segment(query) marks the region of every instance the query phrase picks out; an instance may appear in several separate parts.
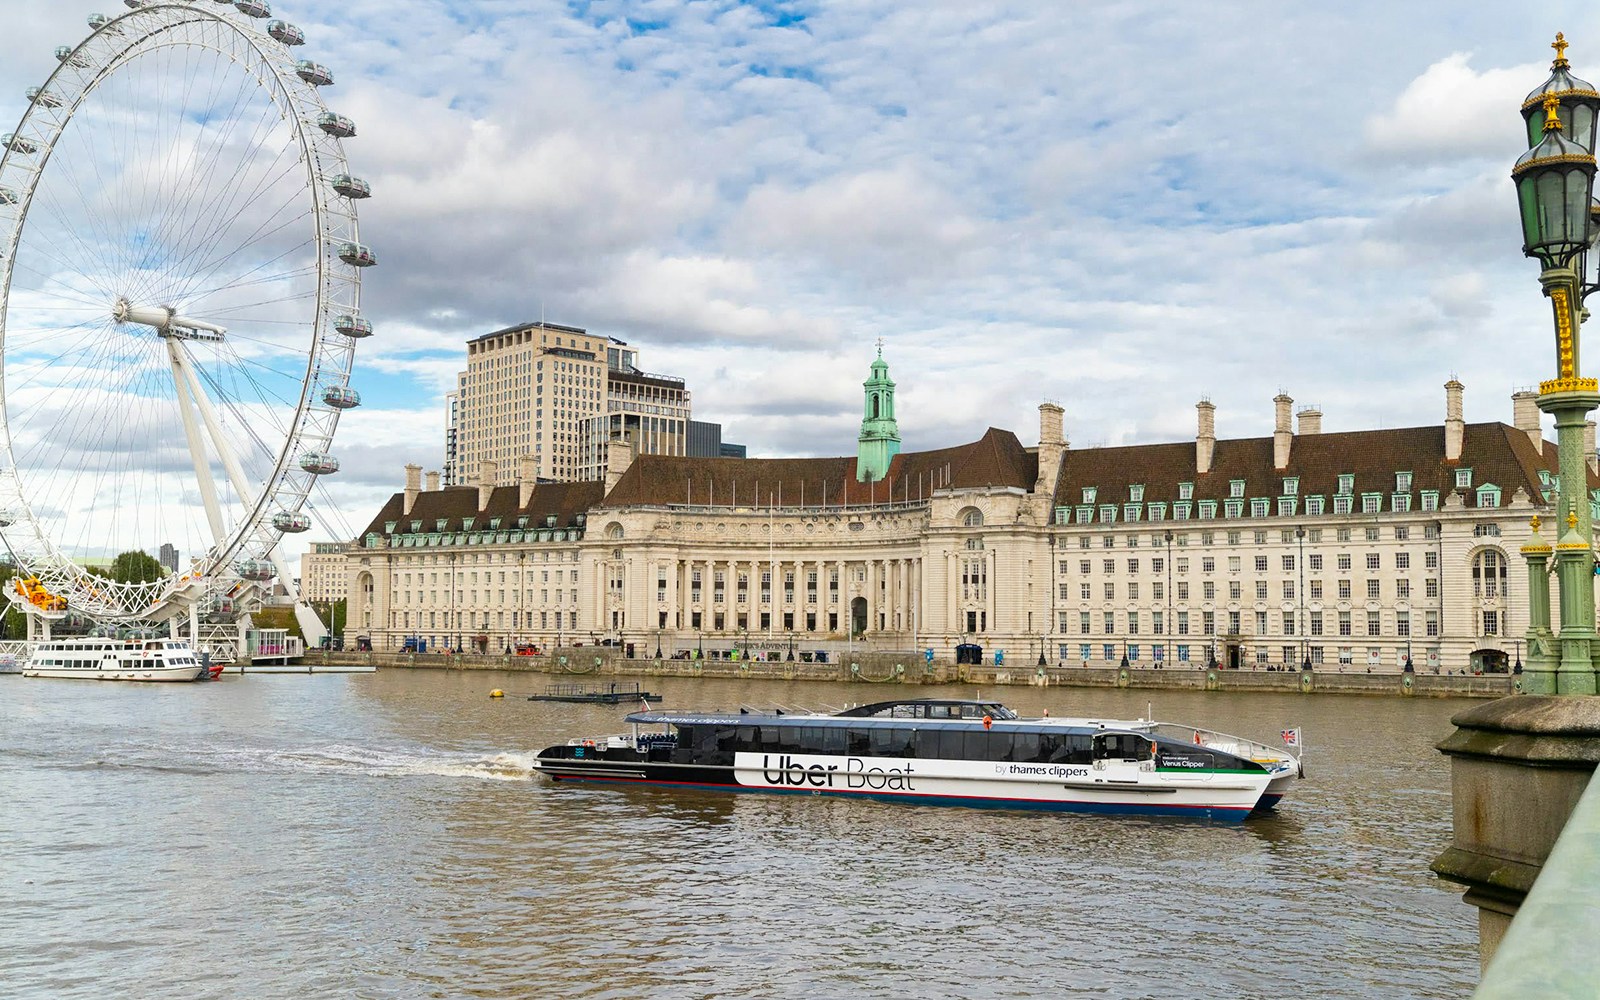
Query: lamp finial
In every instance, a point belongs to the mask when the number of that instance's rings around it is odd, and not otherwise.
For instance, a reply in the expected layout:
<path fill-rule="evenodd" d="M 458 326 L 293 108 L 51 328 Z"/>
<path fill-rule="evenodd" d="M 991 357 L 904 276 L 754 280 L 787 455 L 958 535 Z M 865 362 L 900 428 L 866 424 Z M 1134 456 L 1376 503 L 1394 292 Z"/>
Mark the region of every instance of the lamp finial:
<path fill-rule="evenodd" d="M 1530 526 L 1533 532 L 1538 533 L 1541 523 L 1541 518 L 1536 514 L 1534 514 L 1530 522 Z"/>
<path fill-rule="evenodd" d="M 1543 104 L 1546 115 L 1543 130 L 1546 132 L 1562 130 L 1563 126 L 1558 116 L 1559 98 L 1552 94 L 1546 94 L 1543 100 Z"/>
<path fill-rule="evenodd" d="M 1564 54 L 1570 44 L 1565 41 L 1563 33 L 1558 32 L 1551 46 L 1556 52 L 1556 57 L 1553 61 L 1552 68 L 1557 69 L 1569 69 L 1569 63 Z"/>

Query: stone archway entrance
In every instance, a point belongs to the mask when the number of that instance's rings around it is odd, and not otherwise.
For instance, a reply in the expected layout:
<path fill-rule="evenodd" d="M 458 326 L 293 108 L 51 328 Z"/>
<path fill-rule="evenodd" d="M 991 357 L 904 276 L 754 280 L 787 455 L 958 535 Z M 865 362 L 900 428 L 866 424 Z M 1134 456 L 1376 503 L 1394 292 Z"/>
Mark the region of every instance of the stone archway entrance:
<path fill-rule="evenodd" d="M 863 634 L 867 628 L 868 606 L 867 601 L 863 596 L 852 599 L 850 606 L 850 626 L 854 634 L 859 635 Z"/>

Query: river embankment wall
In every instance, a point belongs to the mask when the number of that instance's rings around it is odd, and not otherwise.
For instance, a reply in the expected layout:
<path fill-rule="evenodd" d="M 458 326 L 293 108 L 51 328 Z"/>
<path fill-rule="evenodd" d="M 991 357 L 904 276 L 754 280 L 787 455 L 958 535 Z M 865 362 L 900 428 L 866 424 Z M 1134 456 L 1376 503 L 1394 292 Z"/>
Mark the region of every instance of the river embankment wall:
<path fill-rule="evenodd" d="M 586 677 L 691 677 L 911 685 L 963 684 L 980 686 L 1103 687 L 1161 690 L 1198 690 L 1277 693 L 1312 693 L 1379 696 L 1499 698 L 1520 692 L 1520 676 L 1501 674 L 1367 673 L 1363 672 L 1118 668 L 932 663 L 903 655 L 862 653 L 838 663 L 788 661 L 628 658 L 609 648 L 575 647 L 537 656 L 379 652 L 308 652 L 301 661 L 310 669 L 357 666 L 384 669 L 496 670 L 545 674 L 564 681 Z"/>

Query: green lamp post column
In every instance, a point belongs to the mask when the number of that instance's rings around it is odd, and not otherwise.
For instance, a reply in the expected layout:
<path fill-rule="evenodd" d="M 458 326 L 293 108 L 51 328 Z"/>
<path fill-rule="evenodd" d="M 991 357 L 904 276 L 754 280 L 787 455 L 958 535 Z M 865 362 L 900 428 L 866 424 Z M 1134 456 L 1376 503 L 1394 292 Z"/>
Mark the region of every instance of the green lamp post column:
<path fill-rule="evenodd" d="M 1596 234 L 1590 217 L 1596 166 L 1594 155 L 1595 125 L 1600 96 L 1590 84 L 1572 77 L 1564 53 L 1567 43 L 1558 35 L 1551 77 L 1525 100 L 1522 110 L 1533 146 L 1516 161 L 1512 174 L 1517 191 L 1526 254 L 1541 262 L 1540 283 L 1552 306 L 1556 341 L 1556 378 L 1540 382 L 1539 408 L 1555 417 L 1560 481 L 1557 514 L 1568 524 L 1556 547 L 1556 572 L 1560 589 L 1561 624 L 1556 668 L 1552 673 L 1548 659 L 1530 652 L 1535 674 L 1527 678 L 1527 690 L 1534 693 L 1595 694 L 1595 662 L 1600 650 L 1595 631 L 1590 512 L 1583 438 L 1588 412 L 1600 405 L 1600 381 L 1579 376 L 1579 339 L 1587 248 Z M 1530 650 L 1536 649 L 1532 625 L 1540 611 L 1530 606 Z M 1570 135 L 1564 131 L 1563 112 L 1574 127 Z M 1535 561 L 1543 564 L 1537 552 L 1530 554 L 1530 575 Z"/>
<path fill-rule="evenodd" d="M 1532 533 L 1528 542 L 1520 550 L 1528 565 L 1529 623 L 1525 638 L 1528 649 L 1528 659 L 1523 675 L 1523 690 L 1530 693 L 1553 694 L 1557 689 L 1557 675 L 1560 659 L 1554 644 L 1551 627 L 1549 579 L 1547 565 L 1553 549 L 1539 534 L 1540 518 L 1536 515 L 1531 521 Z"/>

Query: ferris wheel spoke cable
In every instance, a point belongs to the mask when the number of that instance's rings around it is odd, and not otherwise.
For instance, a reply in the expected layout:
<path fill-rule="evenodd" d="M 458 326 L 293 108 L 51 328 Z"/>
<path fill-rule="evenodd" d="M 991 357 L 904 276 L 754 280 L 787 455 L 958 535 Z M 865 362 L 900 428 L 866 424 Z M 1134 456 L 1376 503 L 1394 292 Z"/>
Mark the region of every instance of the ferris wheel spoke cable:
<path fill-rule="evenodd" d="M 198 275 L 191 284 L 210 279 L 231 259 L 233 254 L 241 253 L 251 248 L 261 241 L 294 224 L 310 217 L 310 213 L 306 213 L 301 216 L 284 220 L 268 230 L 263 231 L 266 224 L 262 223 L 251 235 L 249 239 L 228 252 L 199 265 L 196 270 Z M 267 263 L 269 265 L 286 256 L 297 247 L 279 254 Z"/>
<path fill-rule="evenodd" d="M 210 127 L 212 120 L 209 108 L 202 109 L 201 121 L 192 124 L 191 128 L 198 131 L 190 145 L 187 162 L 170 171 L 177 177 L 202 177 L 202 182 L 180 185 L 181 196 L 166 203 L 166 211 L 156 230 L 157 240 L 164 243 L 173 220 L 187 217 L 192 221 L 198 218 L 198 214 L 190 211 L 196 197 L 208 193 L 209 185 L 204 182 L 214 176 L 214 172 L 201 169 L 205 163 L 215 163 L 231 135 L 231 127 L 245 98 L 245 89 L 242 82 L 235 92 L 233 106 L 223 119 L 229 126 L 221 129 Z M 191 52 L 185 52 L 184 92 L 180 104 L 180 119 L 186 120 L 196 114 L 191 108 L 194 103 L 193 88 L 196 76 L 191 63 Z M 212 84 L 214 89 L 220 60 L 214 54 L 210 59 Z M 173 102 L 163 101 L 160 106 L 164 109 L 175 107 Z M 211 144 L 208 150 L 205 141 L 211 132 Z"/>
<path fill-rule="evenodd" d="M 206 219 L 209 235 L 193 247 L 194 254 L 203 259 L 211 254 L 216 244 L 221 241 L 238 217 L 275 185 L 253 182 L 253 178 L 242 176 L 239 183 L 230 190 L 228 203 L 219 207 L 215 217 Z M 256 122 L 249 141 L 253 146 L 264 141 L 261 129 L 273 127 L 273 115 L 265 113 L 275 111 L 277 105 L 272 101 Z M 279 148 L 270 165 L 266 167 L 262 177 L 277 170 L 284 153 L 290 146 L 286 141 Z M 300 164 L 296 158 L 280 171 L 274 179 L 279 180 Z M 249 192 L 242 205 L 235 206 L 236 199 Z M 237 120 L 237 115 L 230 115 L 230 134 L 232 122 Z M 289 197 L 302 193 L 291 191 Z"/>
<path fill-rule="evenodd" d="M 191 185 L 186 198 L 164 217 L 160 233 L 164 244 L 173 248 L 160 273 L 169 280 L 175 280 L 178 274 L 190 270 L 186 266 L 195 259 L 210 256 L 215 245 L 222 240 L 238 215 L 255 202 L 266 189 L 259 190 L 236 209 L 232 203 L 206 206 L 208 211 L 187 211 L 197 189 L 205 185 Z M 213 159 L 206 174 L 218 174 L 233 171 L 232 165 Z M 231 127 L 221 131 L 220 141 L 232 133 Z M 249 186 L 249 179 L 241 176 L 238 187 Z M 295 192 L 290 191 L 285 198 L 286 203 L 294 198 Z"/>

